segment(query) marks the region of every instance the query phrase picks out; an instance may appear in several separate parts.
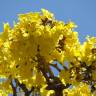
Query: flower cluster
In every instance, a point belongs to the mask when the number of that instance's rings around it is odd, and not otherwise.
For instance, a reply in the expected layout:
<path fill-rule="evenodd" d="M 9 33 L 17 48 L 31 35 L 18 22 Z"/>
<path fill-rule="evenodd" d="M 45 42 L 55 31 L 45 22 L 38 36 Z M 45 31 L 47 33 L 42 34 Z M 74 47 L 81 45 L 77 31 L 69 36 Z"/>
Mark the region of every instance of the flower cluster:
<path fill-rule="evenodd" d="M 60 88 L 65 96 L 96 96 L 96 43 L 96 38 L 94 37 L 87 37 L 86 41 L 82 44 L 80 42 L 78 38 L 78 32 L 73 31 L 75 27 L 77 27 L 74 22 L 71 21 L 65 24 L 64 22 L 56 20 L 53 14 L 48 11 L 49 10 L 42 9 L 42 12 L 32 12 L 25 14 L 20 14 L 19 17 L 18 22 L 15 22 L 13 27 L 12 29 L 8 23 L 4 24 L 4 30 L 0 35 L 0 78 L 5 78 L 0 84 L 0 91 L 3 95 L 3 93 L 7 94 L 12 93 L 12 89 L 15 87 L 11 87 L 12 83 L 12 80 L 15 80 L 17 85 L 15 86 L 17 89 L 17 86 L 21 87 L 24 92 L 22 85 L 23 86 L 22 84 L 25 84 L 29 89 L 33 87 L 39 88 L 41 92 L 42 96 L 51 96 L 51 94 L 59 94 L 55 92 Z M 56 68 L 60 75 L 56 76 L 55 76 L 50 66 Z M 59 63 L 63 67 L 61 68 L 58 67 Z M 58 64 L 54 64 L 54 61 L 56 61 Z M 19 83 L 16 80 L 18 79 Z M 69 87 L 72 86 L 72 88 Z M 62 96 L 64 95 L 59 95 Z"/>

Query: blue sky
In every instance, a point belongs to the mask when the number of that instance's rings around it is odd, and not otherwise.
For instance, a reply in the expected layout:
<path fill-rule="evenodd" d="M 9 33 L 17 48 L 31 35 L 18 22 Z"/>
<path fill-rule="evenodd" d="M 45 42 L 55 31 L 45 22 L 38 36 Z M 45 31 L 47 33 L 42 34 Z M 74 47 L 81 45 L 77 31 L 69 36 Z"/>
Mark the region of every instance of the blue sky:
<path fill-rule="evenodd" d="M 68 22 L 70 20 L 74 21 L 78 26 L 79 27 L 75 30 L 79 32 L 79 37 L 81 42 L 83 42 L 85 37 L 85 36 L 89 34 L 91 36 L 96 36 L 96 0 L 0 0 L 0 32 L 4 31 L 3 30 L 3 23 L 8 22 L 9 22 L 11 26 L 13 25 L 13 21 L 17 19 L 17 14 L 30 12 L 31 11 L 40 11 L 41 8 L 43 8 L 47 9 L 55 14 L 56 19 L 66 21 L 64 22 Z"/>

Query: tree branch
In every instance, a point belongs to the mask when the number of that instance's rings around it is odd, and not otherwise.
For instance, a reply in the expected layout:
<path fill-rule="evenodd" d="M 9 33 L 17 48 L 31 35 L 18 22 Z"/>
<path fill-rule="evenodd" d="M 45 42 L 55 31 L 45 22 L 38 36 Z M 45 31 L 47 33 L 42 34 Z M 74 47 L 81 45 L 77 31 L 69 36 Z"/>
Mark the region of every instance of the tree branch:
<path fill-rule="evenodd" d="M 20 83 L 18 79 L 15 79 L 16 84 L 25 92 L 25 96 L 29 96 L 30 95 L 33 90 L 34 92 L 34 87 L 32 86 L 30 90 L 28 90 L 25 84 L 21 83 Z"/>
<path fill-rule="evenodd" d="M 28 89 L 27 89 L 25 84 L 21 83 L 23 84 L 20 83 L 18 79 L 15 79 L 16 84 L 21 88 L 23 88 L 21 89 L 25 92 L 25 96 L 29 96 L 30 93 L 29 93 Z"/>
<path fill-rule="evenodd" d="M 17 96 L 16 91 L 16 86 L 15 88 L 11 79 L 11 83 L 10 84 L 12 88 L 13 92 L 13 96 Z"/>
<path fill-rule="evenodd" d="M 53 64 L 48 64 L 44 58 L 44 57 L 40 56 L 40 54 L 39 53 L 37 54 L 37 62 L 38 62 L 38 67 L 39 69 L 42 73 L 45 78 L 47 82 L 48 86 L 46 87 L 47 90 L 54 90 L 55 91 L 55 96 L 63 96 L 63 93 L 62 92 L 63 92 L 63 89 L 65 89 L 68 88 L 70 86 L 70 84 L 66 84 L 66 86 L 64 84 L 62 84 L 61 80 L 58 77 L 54 76 L 54 74 L 53 74 L 51 69 L 50 66 L 48 66 L 48 68 L 46 72 L 46 68 L 44 66 L 46 66 L 46 63 L 47 65 L 50 65 L 56 68 L 60 73 L 61 69 L 57 66 L 57 64 L 55 64 L 53 65 Z M 49 73 L 50 76 L 47 76 L 47 73 Z M 60 91 L 59 90 L 60 90 Z M 59 92 L 58 91 L 59 91 Z M 59 93 L 59 94 L 58 94 Z"/>
<path fill-rule="evenodd" d="M 61 70 L 58 66 L 57 64 L 50 64 L 50 66 L 54 67 L 56 69 L 60 72 Z"/>

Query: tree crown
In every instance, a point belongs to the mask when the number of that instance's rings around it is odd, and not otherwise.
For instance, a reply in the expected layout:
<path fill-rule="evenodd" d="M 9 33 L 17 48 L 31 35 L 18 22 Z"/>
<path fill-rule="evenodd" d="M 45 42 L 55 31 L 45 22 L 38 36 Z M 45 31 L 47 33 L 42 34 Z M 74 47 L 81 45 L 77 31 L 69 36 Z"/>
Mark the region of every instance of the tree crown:
<path fill-rule="evenodd" d="M 42 8 L 42 12 L 32 12 L 25 14 L 20 14 L 19 17 L 18 22 L 14 23 L 14 25 L 12 29 L 8 23 L 4 23 L 4 30 L 0 35 L 0 78 L 1 78 L 5 79 L 1 82 L 0 88 L 0 92 L 2 92 L 2 94 L 16 93 L 16 89 L 21 88 L 19 91 L 24 91 L 26 96 L 30 96 L 27 94 L 31 94 L 34 88 L 37 88 L 40 92 L 42 96 L 64 96 L 77 96 L 95 96 L 96 94 L 96 37 L 87 37 L 85 43 L 81 44 L 78 37 L 78 32 L 73 31 L 75 27 L 77 27 L 74 22 L 71 21 L 67 23 L 62 22 L 55 19 L 53 14 L 47 10 L 43 9 Z M 59 75 L 55 77 L 55 74 L 51 67 L 55 68 L 58 71 Z"/>

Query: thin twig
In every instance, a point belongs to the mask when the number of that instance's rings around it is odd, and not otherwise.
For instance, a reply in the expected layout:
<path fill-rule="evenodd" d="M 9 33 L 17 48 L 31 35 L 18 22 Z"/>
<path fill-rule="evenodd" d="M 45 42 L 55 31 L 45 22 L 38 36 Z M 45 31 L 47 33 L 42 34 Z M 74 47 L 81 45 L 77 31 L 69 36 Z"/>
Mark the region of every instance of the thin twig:
<path fill-rule="evenodd" d="M 54 67 L 56 69 L 60 72 L 61 70 L 58 66 L 57 64 L 50 64 L 50 66 Z"/>
<path fill-rule="evenodd" d="M 10 84 L 12 88 L 13 92 L 13 96 L 17 96 L 16 91 L 16 86 L 15 88 L 11 79 L 11 83 Z"/>

